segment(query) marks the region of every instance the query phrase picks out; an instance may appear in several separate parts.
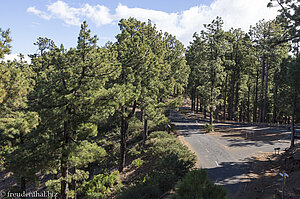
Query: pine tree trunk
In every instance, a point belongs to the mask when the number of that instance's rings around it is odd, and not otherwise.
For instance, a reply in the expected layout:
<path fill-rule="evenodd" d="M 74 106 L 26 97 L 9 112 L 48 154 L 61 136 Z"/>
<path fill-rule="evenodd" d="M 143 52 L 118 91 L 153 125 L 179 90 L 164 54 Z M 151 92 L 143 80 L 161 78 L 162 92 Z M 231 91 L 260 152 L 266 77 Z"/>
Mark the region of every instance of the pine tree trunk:
<path fill-rule="evenodd" d="M 144 111 L 145 110 L 141 109 L 140 121 L 143 122 L 144 120 Z"/>
<path fill-rule="evenodd" d="M 214 119 L 217 120 L 218 118 L 219 106 L 216 106 L 215 114 Z M 219 99 L 219 96 L 216 98 Z"/>
<path fill-rule="evenodd" d="M 204 110 L 204 118 L 205 120 L 207 116 L 207 112 L 205 108 Z"/>
<path fill-rule="evenodd" d="M 277 100 L 278 86 L 279 85 L 275 84 L 274 92 L 274 96 L 273 109 L 273 113 L 272 122 L 274 123 L 278 122 L 276 121 L 277 113 L 277 106 L 276 108 Z"/>
<path fill-rule="evenodd" d="M 212 104 L 213 106 L 212 102 L 212 99 L 213 95 L 212 97 L 213 93 L 213 87 L 212 85 L 210 92 L 210 118 L 209 121 L 211 126 L 213 123 L 213 109 Z M 213 85 L 214 85 L 213 81 L 212 84 Z"/>
<path fill-rule="evenodd" d="M 61 197 L 62 199 L 66 199 L 68 198 L 67 193 L 67 178 L 68 176 L 67 169 L 68 171 L 67 162 L 65 159 L 66 158 L 64 154 L 61 159 L 61 173 L 62 177 L 61 186 Z"/>
<path fill-rule="evenodd" d="M 77 199 L 77 181 L 74 179 L 72 179 L 71 186 L 72 184 L 72 189 L 74 192 L 74 198 Z M 76 175 L 76 167 L 73 167 L 71 170 L 72 175 Z"/>
<path fill-rule="evenodd" d="M 227 85 L 228 73 L 226 73 L 225 83 L 224 98 L 224 106 L 223 104 L 224 108 L 224 114 L 223 112 L 224 122 L 226 119 L 226 102 L 227 98 L 226 100 L 227 94 Z"/>
<path fill-rule="evenodd" d="M 20 183 L 21 193 L 26 192 L 26 178 L 22 176 L 20 179 Z M 24 135 L 22 131 L 20 133 L 20 143 L 21 145 L 24 144 Z M 23 196 L 22 199 L 24 198 Z"/>
<path fill-rule="evenodd" d="M 265 79 L 264 81 L 265 75 L 265 55 L 263 55 L 262 67 L 261 82 L 261 88 L 260 97 L 261 101 L 260 104 L 259 119 L 260 122 L 263 122 L 263 115 L 264 103 L 263 99 L 264 95 L 264 85 Z"/>
<path fill-rule="evenodd" d="M 291 131 L 292 129 L 291 136 L 291 143 L 290 148 L 293 148 L 295 145 L 294 141 L 295 139 L 294 140 L 295 134 L 295 116 L 296 106 L 297 100 L 296 102 L 297 97 L 297 93 L 295 88 L 293 96 L 293 103 L 292 118 L 292 126 Z"/>
<path fill-rule="evenodd" d="M 257 68 L 257 72 L 255 86 L 255 99 L 254 103 L 253 118 L 253 122 L 257 122 L 257 113 L 258 97 L 258 81 L 259 75 L 259 71 Z"/>
<path fill-rule="evenodd" d="M 120 128 L 121 134 L 121 138 L 120 149 L 119 172 L 122 172 L 125 166 L 126 158 L 126 151 L 127 149 L 126 142 L 128 127 L 128 123 L 126 119 L 127 118 L 122 117 L 121 122 L 121 130 Z"/>
<path fill-rule="evenodd" d="M 210 107 L 210 115 L 209 122 L 211 126 L 213 123 L 213 114 L 212 107 Z"/>
<path fill-rule="evenodd" d="M 21 193 L 26 192 L 26 178 L 25 177 L 21 177 L 20 181 Z M 22 199 L 24 198 L 26 197 L 22 197 Z"/>
<path fill-rule="evenodd" d="M 195 111 L 194 110 L 194 96 L 192 94 L 191 101 L 191 112 Z"/>
<path fill-rule="evenodd" d="M 250 100 L 251 86 L 248 86 L 248 90 L 247 105 L 247 122 L 250 122 Z"/>
<path fill-rule="evenodd" d="M 199 97 L 197 93 L 196 102 L 196 113 L 200 112 L 199 111 Z"/>
<path fill-rule="evenodd" d="M 228 114 L 229 120 L 232 120 L 233 116 L 233 108 L 234 98 L 235 82 L 235 76 L 234 78 L 235 72 L 232 76 L 231 86 L 230 93 L 230 98 Z"/>
<path fill-rule="evenodd" d="M 238 121 L 239 119 L 238 107 L 239 101 L 239 91 L 238 93 L 239 89 L 239 86 L 240 84 L 238 80 L 236 87 L 235 94 L 235 101 L 234 112 L 237 116 L 238 117 L 233 119 Z"/>
<path fill-rule="evenodd" d="M 193 106 L 193 114 L 195 112 L 196 108 L 196 95 L 194 93 Z"/>
<path fill-rule="evenodd" d="M 122 172 L 125 166 L 126 160 L 127 145 L 126 143 L 128 135 L 128 122 L 130 118 L 132 118 L 135 113 L 135 111 L 137 103 L 135 100 L 131 111 L 126 118 L 124 115 L 122 115 L 121 122 L 121 127 L 120 132 L 121 136 L 120 151 L 119 169 L 119 172 Z M 127 109 L 123 106 L 121 109 L 123 114 L 127 111 Z"/>
<path fill-rule="evenodd" d="M 61 185 L 61 198 L 63 199 L 67 199 L 68 197 L 67 191 L 68 189 L 68 185 L 67 181 L 68 175 L 68 155 L 67 148 L 69 144 L 69 139 L 70 134 L 69 129 L 69 121 L 65 121 L 64 124 L 64 141 L 62 149 L 61 164 L 61 178 L 62 176 Z M 70 109 L 68 107 L 67 109 L 68 113 L 70 113 Z"/>
<path fill-rule="evenodd" d="M 269 65 L 269 57 L 267 56 L 266 70 L 265 73 L 265 86 L 264 93 L 263 102 L 262 117 L 262 122 L 265 122 L 266 120 L 266 115 L 267 101 L 268 85 L 268 81 Z"/>

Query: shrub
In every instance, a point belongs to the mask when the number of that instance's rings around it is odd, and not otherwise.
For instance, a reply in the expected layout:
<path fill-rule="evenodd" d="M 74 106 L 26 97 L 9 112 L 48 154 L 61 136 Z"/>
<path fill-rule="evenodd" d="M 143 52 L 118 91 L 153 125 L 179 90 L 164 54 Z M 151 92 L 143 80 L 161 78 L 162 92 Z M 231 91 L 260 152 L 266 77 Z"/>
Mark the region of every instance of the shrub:
<path fill-rule="evenodd" d="M 153 156 L 156 161 L 155 165 L 156 169 L 161 170 L 167 170 L 174 173 L 174 175 L 178 176 L 179 178 L 184 176 L 189 169 L 193 168 L 196 162 L 196 155 L 189 150 L 187 146 L 181 144 L 179 140 L 175 138 L 175 136 L 169 134 L 163 131 L 153 132 L 149 137 L 148 146 L 150 155 Z"/>
<path fill-rule="evenodd" d="M 162 131 L 152 132 L 149 137 L 146 143 L 147 152 L 146 156 L 151 157 L 153 167 L 146 177 L 142 180 L 138 181 L 133 185 L 126 189 L 122 192 L 119 198 L 122 199 L 156 199 L 158 198 L 167 191 L 171 190 L 175 185 L 179 178 L 180 179 L 195 165 L 196 159 L 195 154 L 188 150 L 188 148 L 180 143 L 174 136 Z"/>
<path fill-rule="evenodd" d="M 205 124 L 204 128 L 207 134 L 208 133 L 215 131 L 214 130 L 214 126 L 210 124 Z"/>
<path fill-rule="evenodd" d="M 121 187 L 121 183 L 119 183 L 120 177 L 119 178 L 119 173 L 118 171 L 110 174 L 104 173 L 106 174 L 100 174 L 93 177 L 93 179 L 89 181 L 82 184 L 78 189 L 78 193 L 79 197 L 86 198 L 96 198 L 103 199 L 108 198 L 108 196 L 112 193 L 113 189 L 118 189 Z"/>
<path fill-rule="evenodd" d="M 135 145 L 131 148 L 128 150 L 128 154 L 133 157 L 137 157 L 141 156 L 142 150 L 140 145 L 138 144 Z"/>
<path fill-rule="evenodd" d="M 135 133 L 138 134 L 143 130 L 143 124 L 138 118 L 134 117 L 132 117 L 129 122 L 128 128 L 129 132 Z"/>
<path fill-rule="evenodd" d="M 117 198 L 120 199 L 158 199 L 161 194 L 160 190 L 159 189 L 155 184 L 138 183 L 131 186 L 122 192 L 122 194 Z"/>
<path fill-rule="evenodd" d="M 148 121 L 149 132 L 151 132 L 165 130 L 165 124 L 170 122 L 169 121 L 168 118 L 163 114 L 158 114 L 160 115 L 156 115 L 156 117 L 152 120 Z"/>
<path fill-rule="evenodd" d="M 134 168 L 138 168 L 142 166 L 144 162 L 142 159 L 139 158 L 134 160 L 133 159 L 132 163 L 131 163 Z"/>
<path fill-rule="evenodd" d="M 173 199 L 191 199 L 195 198 L 212 199 L 226 199 L 227 197 L 227 193 L 225 189 L 221 186 L 216 185 L 208 178 L 207 173 L 205 170 L 201 169 L 199 170 L 193 170 L 187 173 L 180 183 L 178 183 L 176 191 L 174 195 L 173 194 Z"/>

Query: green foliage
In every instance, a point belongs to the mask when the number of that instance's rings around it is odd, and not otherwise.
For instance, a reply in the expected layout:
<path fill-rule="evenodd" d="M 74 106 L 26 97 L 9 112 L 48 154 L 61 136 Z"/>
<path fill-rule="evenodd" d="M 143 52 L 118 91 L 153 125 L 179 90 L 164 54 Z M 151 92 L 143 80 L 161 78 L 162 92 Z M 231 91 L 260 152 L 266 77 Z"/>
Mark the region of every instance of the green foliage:
<path fill-rule="evenodd" d="M 190 77 L 190 88 L 191 96 L 194 100 L 197 92 L 200 96 L 200 100 L 205 109 L 209 110 L 210 114 L 210 124 L 212 124 L 213 120 L 212 116 L 217 107 L 222 101 L 218 98 L 221 93 L 222 85 L 223 80 L 225 76 L 224 69 L 225 69 L 223 61 L 224 59 L 225 53 L 228 47 L 225 37 L 224 31 L 222 29 L 223 23 L 222 18 L 218 17 L 208 25 L 204 25 L 206 31 L 202 31 L 200 37 L 195 32 L 194 37 L 195 39 L 189 48 L 187 52 L 187 62 L 191 65 L 192 73 Z"/>
<path fill-rule="evenodd" d="M 185 177 L 178 183 L 173 199 L 196 199 L 200 198 L 207 199 L 226 199 L 227 197 L 227 192 L 222 186 L 216 185 L 208 178 L 207 173 L 205 170 L 201 169 L 199 170 L 193 170 L 187 173 Z"/>
<path fill-rule="evenodd" d="M 128 130 L 133 136 L 134 137 L 136 138 L 137 136 L 137 138 L 141 136 L 141 133 L 143 129 L 143 124 L 138 118 L 134 117 L 132 117 L 129 122 L 128 129 Z"/>
<path fill-rule="evenodd" d="M 120 199 L 154 199 L 158 198 L 161 194 L 161 191 L 160 191 L 158 186 L 154 184 L 148 184 L 138 183 L 129 187 L 121 193 L 121 195 L 117 198 Z"/>
<path fill-rule="evenodd" d="M 287 30 L 289 34 L 284 35 L 278 40 L 273 41 L 273 42 L 280 43 L 285 40 L 294 42 L 296 44 L 293 49 L 295 55 L 299 52 L 299 45 L 296 43 L 299 43 L 300 36 L 299 23 L 299 16 L 300 8 L 299 1 L 297 0 L 270 0 L 268 7 L 272 7 L 276 5 L 278 5 L 280 14 L 281 15 L 277 16 L 278 19 L 284 28 L 285 29 Z M 271 3 L 273 2 L 277 2 L 275 4 Z"/>
<path fill-rule="evenodd" d="M 10 32 L 9 28 L 8 30 L 2 30 L 0 27 L 0 60 L 2 57 L 3 59 L 5 54 L 9 54 L 11 50 L 11 47 L 10 42 L 12 41 L 10 36 Z"/>
<path fill-rule="evenodd" d="M 35 174 L 47 172 L 54 178 L 46 183 L 48 189 L 57 192 L 61 191 L 61 185 L 76 183 L 80 184 L 79 193 L 81 198 L 107 198 L 120 185 L 117 173 L 97 175 L 91 180 L 80 185 L 90 175 L 86 171 L 94 166 L 98 169 L 116 167 L 119 155 L 125 166 L 125 155 L 127 151 L 134 160 L 131 165 L 136 168 L 153 165 L 149 172 L 132 186 L 122 192 L 121 198 L 158 198 L 166 191 L 171 189 L 195 164 L 196 157 L 172 135 L 162 131 L 168 122 L 167 113 L 168 108 L 177 108 L 182 99 L 181 95 L 187 86 L 187 91 L 194 103 L 197 95 L 203 108 L 211 113 L 210 123 L 204 127 L 208 133 L 214 130 L 212 124 L 214 111 L 217 117 L 220 108 L 231 119 L 249 121 L 252 113 L 254 122 L 259 114 L 261 122 L 273 116 L 275 121 L 290 117 L 292 90 L 300 96 L 299 69 L 299 7 L 295 0 L 277 0 L 281 8 L 281 17 L 271 21 L 259 21 L 247 34 L 239 29 L 231 29 L 226 32 L 222 30 L 223 22 L 219 16 L 209 24 L 205 25 L 205 30 L 193 36 L 194 40 L 186 52 L 183 44 L 172 35 L 159 31 L 149 20 L 147 24 L 133 18 L 123 19 L 119 22 L 121 32 L 116 36 L 117 42 L 108 44 L 101 48 L 97 46 L 97 36 L 92 36 L 86 22 L 82 24 L 76 48 L 65 49 L 62 44 L 59 48 L 51 39 L 39 37 L 36 43 L 39 53 L 31 56 L 33 64 L 29 65 L 22 61 L 0 62 L 0 167 L 12 173 L 18 181 L 24 177 L 26 181 L 35 179 Z M 204 171 L 191 171 L 178 186 L 177 198 L 222 198 L 226 195 L 221 187 L 212 185 Z M 0 30 L 0 59 L 10 52 L 10 30 Z M 284 40 L 294 43 L 294 57 L 287 56 L 289 46 Z M 144 146 L 139 145 L 142 131 L 145 127 L 144 142 L 150 131 L 150 135 Z M 136 109 L 141 110 L 144 124 L 134 116 Z M 69 185 L 68 197 L 74 197 L 74 191 Z M 131 142 L 126 144 L 128 137 Z M 299 107 L 296 114 L 298 119 Z"/>
<path fill-rule="evenodd" d="M 209 133 L 214 131 L 214 126 L 210 124 L 206 124 L 205 123 L 204 128 L 207 134 L 208 133 Z"/>
<path fill-rule="evenodd" d="M 119 74 L 119 64 L 116 51 L 112 46 L 103 49 L 97 46 L 97 36 L 91 36 L 91 34 L 85 21 L 81 27 L 78 39 L 78 47 L 67 50 L 61 45 L 58 49 L 52 41 L 46 38 L 39 38 L 36 44 L 41 52 L 41 54 L 32 56 L 32 69 L 34 70 L 36 83 L 33 92 L 30 93 L 30 107 L 39 113 L 40 119 L 40 124 L 37 129 L 39 136 L 45 144 L 39 149 L 44 152 L 49 151 L 43 154 L 49 159 L 43 169 L 53 172 L 60 171 L 61 175 L 60 181 L 65 190 L 61 195 L 65 198 L 67 192 L 72 194 L 71 190 L 67 190 L 67 181 L 71 178 L 76 182 L 76 173 L 68 174 L 68 170 L 76 168 L 83 168 L 94 162 L 101 163 L 102 159 L 106 154 L 105 150 L 91 140 L 97 136 L 97 126 L 98 122 L 103 120 L 114 113 L 115 109 L 111 101 L 105 100 L 110 98 L 111 88 L 107 86 L 108 82 L 117 78 Z"/>
<path fill-rule="evenodd" d="M 134 168 L 138 168 L 142 166 L 144 162 L 142 159 L 138 158 L 138 159 L 133 160 L 131 164 Z"/>
<path fill-rule="evenodd" d="M 60 191 L 60 186 L 61 180 L 59 179 L 56 179 L 52 180 L 48 180 L 45 184 L 48 190 L 54 193 L 59 193 Z"/>
<path fill-rule="evenodd" d="M 152 132 L 150 136 L 149 135 L 149 140 L 147 144 L 149 148 L 148 149 L 154 159 L 156 159 L 156 166 L 157 170 L 165 170 L 173 173 L 180 178 L 190 169 L 195 165 L 196 159 L 196 155 L 190 151 L 187 146 L 181 144 L 179 140 L 172 135 L 168 134 L 168 132 L 161 131 L 159 132 Z"/>
<path fill-rule="evenodd" d="M 112 192 L 120 188 L 123 185 L 118 181 L 120 181 L 119 172 L 114 172 L 110 174 L 105 173 L 103 174 L 95 175 L 92 180 L 86 182 L 81 185 L 78 189 L 78 191 L 79 197 L 90 198 L 95 198 L 104 199 L 109 197 Z"/>
<path fill-rule="evenodd" d="M 142 147 L 138 144 L 135 145 L 129 149 L 128 154 L 133 157 L 139 157 L 141 155 L 142 151 Z"/>
<path fill-rule="evenodd" d="M 38 163 L 35 163 L 37 155 L 35 153 L 35 148 L 31 139 L 31 133 L 37 126 L 39 122 L 39 115 L 34 111 L 28 109 L 28 95 L 32 90 L 35 82 L 32 80 L 33 72 L 26 62 L 13 60 L 15 61 L 0 62 L 0 145 L 1 151 L 0 158 L 1 170 L 4 169 L 8 172 L 13 172 L 14 176 L 17 180 L 17 183 L 20 187 L 20 179 L 22 178 L 28 181 L 36 178 L 36 173 L 38 170 Z M 0 28 L 0 60 L 6 54 L 10 53 L 10 40 L 9 31 L 2 31 Z"/>
<path fill-rule="evenodd" d="M 101 163 L 103 159 L 106 155 L 106 151 L 101 147 L 99 147 L 96 143 L 92 143 L 86 140 L 83 141 L 79 144 L 81 145 L 74 146 L 74 148 L 71 152 L 69 156 L 69 161 L 70 165 L 71 165 L 78 168 L 86 167 L 88 164 L 96 161 L 99 163 Z"/>
<path fill-rule="evenodd" d="M 187 147 L 182 145 L 174 136 L 167 133 L 168 132 L 161 131 L 157 132 L 152 132 L 149 137 L 148 141 L 146 143 L 147 157 L 151 157 L 151 159 L 153 167 L 149 173 L 142 179 L 136 181 L 136 183 L 121 192 L 119 198 L 124 199 L 151 199 L 158 198 L 164 193 L 169 190 L 173 188 L 177 181 L 183 177 L 195 164 L 196 158 L 195 154 L 189 151 Z"/>
<path fill-rule="evenodd" d="M 299 56 L 291 60 L 291 63 L 289 63 L 287 74 L 287 77 L 290 84 L 297 92 L 299 96 L 300 94 L 300 62 L 300 55 L 297 55 Z"/>

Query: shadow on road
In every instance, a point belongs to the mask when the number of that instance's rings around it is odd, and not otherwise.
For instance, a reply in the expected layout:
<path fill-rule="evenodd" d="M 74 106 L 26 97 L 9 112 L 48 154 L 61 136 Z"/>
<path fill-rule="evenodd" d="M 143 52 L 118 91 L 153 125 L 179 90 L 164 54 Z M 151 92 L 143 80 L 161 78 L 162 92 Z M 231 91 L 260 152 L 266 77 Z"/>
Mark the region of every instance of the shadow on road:
<path fill-rule="evenodd" d="M 275 145 L 279 142 L 289 142 L 289 139 L 286 132 L 279 131 L 276 129 L 272 129 L 275 131 L 258 130 L 252 131 L 249 134 L 249 130 L 235 129 L 224 127 L 226 128 L 215 128 L 218 133 L 218 135 L 216 135 L 222 137 L 220 138 L 225 138 L 229 142 L 228 146 L 231 147 L 242 147 L 255 146 L 259 147 L 265 144 L 271 145 Z"/>

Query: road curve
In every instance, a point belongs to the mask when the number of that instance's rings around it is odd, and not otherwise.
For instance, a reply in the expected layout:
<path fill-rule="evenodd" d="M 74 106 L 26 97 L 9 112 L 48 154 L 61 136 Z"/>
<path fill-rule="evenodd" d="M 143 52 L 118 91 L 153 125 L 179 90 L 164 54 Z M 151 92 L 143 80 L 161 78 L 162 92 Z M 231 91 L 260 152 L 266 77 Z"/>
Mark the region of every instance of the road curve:
<path fill-rule="evenodd" d="M 200 168 L 205 168 L 208 172 L 209 177 L 217 184 L 224 185 L 227 190 L 228 190 L 230 198 L 242 198 L 242 192 L 246 188 L 249 181 L 249 175 L 253 161 L 252 157 L 262 152 L 273 152 L 275 148 L 279 147 L 283 149 L 289 146 L 288 136 L 282 140 L 273 140 L 272 142 L 260 141 L 253 141 L 242 139 L 233 139 L 229 137 L 221 137 L 209 135 L 204 133 L 203 128 L 204 123 L 206 122 L 193 119 L 190 119 L 182 115 L 175 111 L 170 111 L 170 118 L 172 123 L 176 125 L 176 128 L 190 146 L 197 156 Z M 262 129 L 266 127 L 258 126 L 250 126 L 237 124 L 217 123 L 216 126 L 227 125 L 231 128 L 253 130 L 251 131 L 262 130 L 278 133 L 288 134 L 288 130 L 280 128 L 274 128 L 276 127 Z M 237 193 L 241 195 L 237 197 Z"/>

